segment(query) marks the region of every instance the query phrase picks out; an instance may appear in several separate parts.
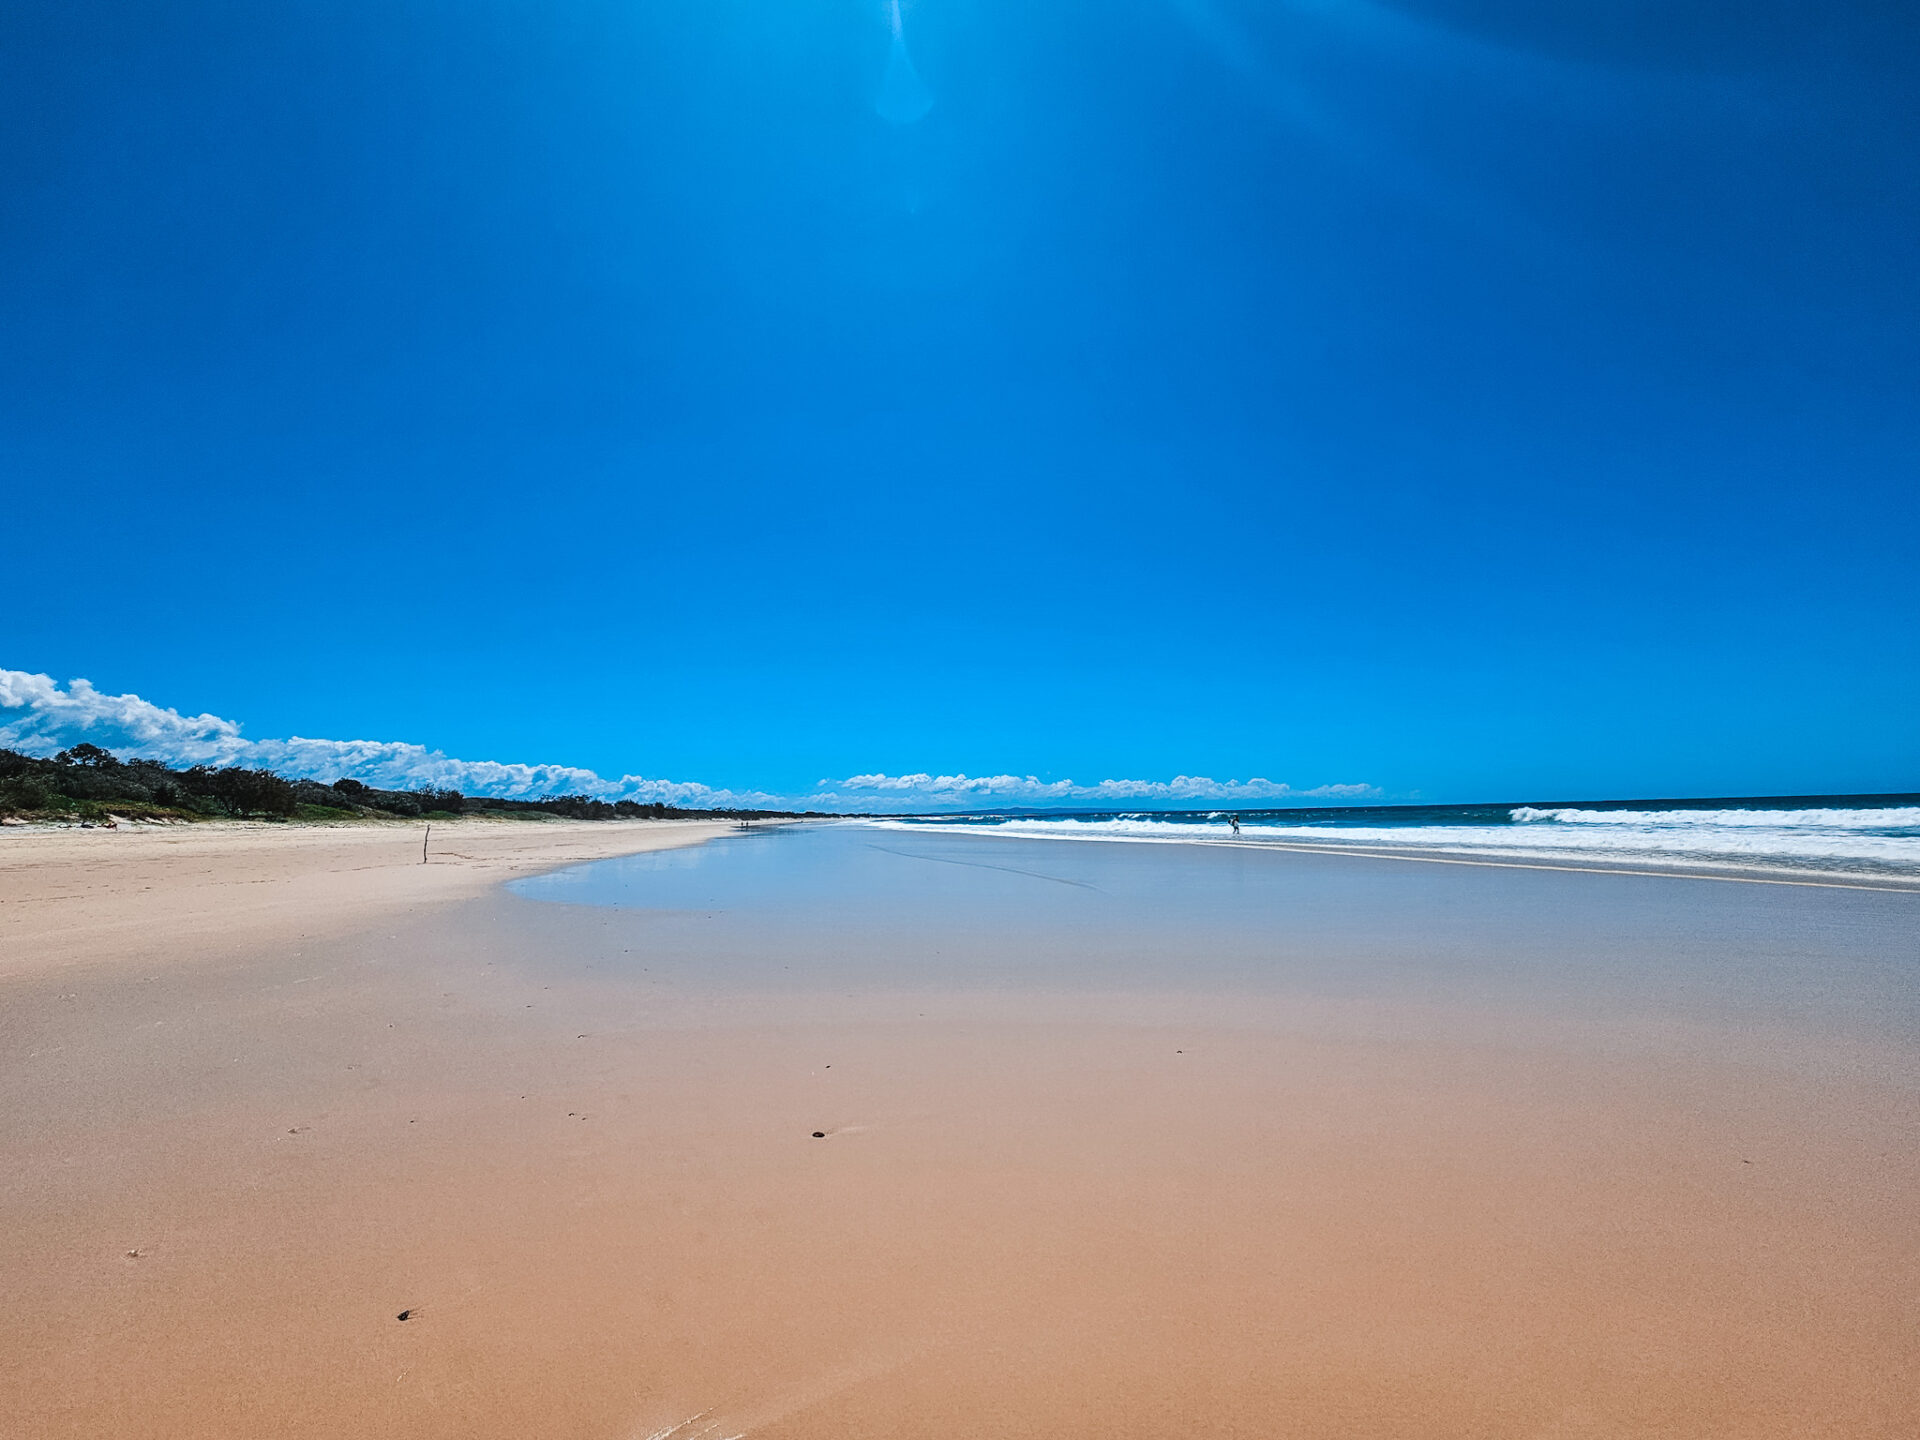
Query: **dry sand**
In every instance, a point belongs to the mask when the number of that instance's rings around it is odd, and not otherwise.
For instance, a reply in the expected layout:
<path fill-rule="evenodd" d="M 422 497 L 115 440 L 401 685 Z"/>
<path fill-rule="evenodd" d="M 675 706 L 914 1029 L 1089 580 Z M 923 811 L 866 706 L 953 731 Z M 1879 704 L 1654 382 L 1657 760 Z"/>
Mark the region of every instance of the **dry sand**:
<path fill-rule="evenodd" d="M 516 900 L 491 883 L 515 871 L 701 836 L 690 826 L 472 826 L 448 832 L 445 862 L 418 865 L 418 830 L 100 832 L 0 837 L 0 1154 L 0 1433 L 15 1436 L 911 1437 L 926 1436 L 1910 1437 L 1920 1433 L 1920 1257 L 1913 1087 L 1897 1079 L 1704 1062 L 1654 1047 L 1558 1044 L 1338 1002 L 1027 994 L 730 995 L 652 979 L 632 916 Z"/>
<path fill-rule="evenodd" d="M 587 860 L 703 841 L 731 827 L 706 822 L 587 822 L 464 820 L 435 826 L 403 822 L 338 825 L 215 823 L 172 825 L 127 822 L 116 828 L 50 827 L 0 831 L 0 977 L 76 964 L 122 964 L 149 955 L 167 966 L 335 933 L 429 905 L 479 894 L 505 878 Z"/>

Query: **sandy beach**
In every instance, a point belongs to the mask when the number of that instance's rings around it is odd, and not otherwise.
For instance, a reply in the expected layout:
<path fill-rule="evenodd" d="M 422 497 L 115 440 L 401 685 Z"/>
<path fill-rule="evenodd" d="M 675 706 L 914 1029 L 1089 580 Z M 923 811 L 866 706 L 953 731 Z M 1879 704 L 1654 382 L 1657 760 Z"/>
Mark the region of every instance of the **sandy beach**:
<path fill-rule="evenodd" d="M 1920 1433 L 1920 1052 L 1884 997 L 1911 992 L 1912 897 L 1775 891 L 1612 876 L 1455 871 L 1316 855 L 1163 858 L 1094 845 L 1017 852 L 990 842 L 738 841 L 660 856 L 772 857 L 740 875 L 635 870 L 678 904 L 570 903 L 511 880 L 596 858 L 708 842 L 721 826 L 462 823 L 436 832 L 424 867 L 418 827 L 209 827 L 0 835 L 0 1413 L 10 1436 L 944 1437 L 948 1436 L 1897 1437 Z M 1276 948 L 1265 909 L 1175 954 L 1187 919 L 1284 886 L 1301 928 Z M 1523 949 L 1512 914 L 1567 914 L 1587 951 Z M 1571 969 L 1658 943 L 1685 955 L 1586 984 Z M 855 863 L 879 868 L 821 899 L 812 875 Z M 1748 927 L 1787 939 L 1730 975 Z M 742 903 L 784 873 L 792 895 Z M 1380 928 L 1395 905 L 1419 923 Z"/>
<path fill-rule="evenodd" d="M 730 827 L 702 822 L 593 823 L 468 820 L 428 828 L 422 824 L 296 825 L 222 822 L 175 825 L 128 823 L 111 828 L 35 827 L 0 832 L 0 975 L 11 977 L 72 964 L 117 963 L 149 956 L 168 967 L 357 928 L 383 917 L 481 893 L 511 875 L 595 858 L 700 842 Z"/>

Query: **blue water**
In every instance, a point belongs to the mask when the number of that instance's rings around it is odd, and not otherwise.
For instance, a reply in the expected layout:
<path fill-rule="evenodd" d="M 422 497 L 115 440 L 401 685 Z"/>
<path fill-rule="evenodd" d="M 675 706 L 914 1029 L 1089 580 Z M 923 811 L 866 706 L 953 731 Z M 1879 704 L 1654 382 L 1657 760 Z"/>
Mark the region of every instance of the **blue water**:
<path fill-rule="evenodd" d="M 1575 802 L 1496 805 L 1169 812 L 991 813 L 887 821 L 895 829 L 966 832 L 1003 838 L 1323 847 L 1426 854 L 1496 863 L 1533 863 L 1672 868 L 1805 880 L 1920 883 L 1920 794 L 1676 801 Z"/>

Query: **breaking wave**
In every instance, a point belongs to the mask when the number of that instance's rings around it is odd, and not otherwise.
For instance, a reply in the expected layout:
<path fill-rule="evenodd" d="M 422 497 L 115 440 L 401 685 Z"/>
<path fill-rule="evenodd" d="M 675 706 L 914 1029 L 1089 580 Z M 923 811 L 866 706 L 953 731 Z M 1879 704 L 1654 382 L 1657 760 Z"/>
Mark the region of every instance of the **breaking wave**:
<path fill-rule="evenodd" d="M 1661 811 L 1613 810 L 1566 808 L 1541 809 L 1522 805 L 1511 812 L 1512 822 L 1525 824 L 1544 823 L 1675 828 L 1726 827 L 1803 831 L 1828 830 L 1855 832 L 1907 830 L 1920 834 L 1920 807 L 1840 809 L 1831 808 L 1783 809 L 1681 809 Z"/>
<path fill-rule="evenodd" d="M 1505 812 L 1462 808 L 1457 818 L 1429 811 L 1413 820 L 1351 812 L 1337 819 L 1296 820 L 1277 813 L 1243 818 L 1237 834 L 1223 812 L 1152 816 L 1135 813 L 1066 817 L 968 817 L 956 820 L 892 820 L 873 823 L 898 828 L 1065 840 L 1371 850 L 1560 863 L 1830 874 L 1920 881 L 1920 805 L 1866 807 L 1625 809 L 1521 806 Z"/>

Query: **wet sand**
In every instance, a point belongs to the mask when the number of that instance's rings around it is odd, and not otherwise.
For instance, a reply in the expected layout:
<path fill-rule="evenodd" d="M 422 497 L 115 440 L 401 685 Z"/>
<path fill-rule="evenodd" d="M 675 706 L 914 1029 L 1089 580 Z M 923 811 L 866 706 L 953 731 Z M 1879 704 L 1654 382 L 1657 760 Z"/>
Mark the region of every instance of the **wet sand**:
<path fill-rule="evenodd" d="M 732 841 L 638 865 L 638 908 L 543 902 L 493 884 L 551 844 L 616 844 L 554 832 L 441 881 L 389 877 L 377 844 L 208 835 L 119 871 L 104 844 L 21 867 L 0 850 L 5 922 L 0 1085 L 0 1416 L 21 1436 L 1266 1436 L 1907 1436 L 1920 1431 L 1920 1053 L 1912 1042 L 1912 899 L 1838 894 L 1696 901 L 1685 880 L 1447 874 L 1322 855 L 1190 862 L 954 847 L 898 855 Z M 1514 915 L 1563 915 L 1594 949 L 1529 940 Z M 1591 983 L 1594 955 L 1639 957 Z"/>

